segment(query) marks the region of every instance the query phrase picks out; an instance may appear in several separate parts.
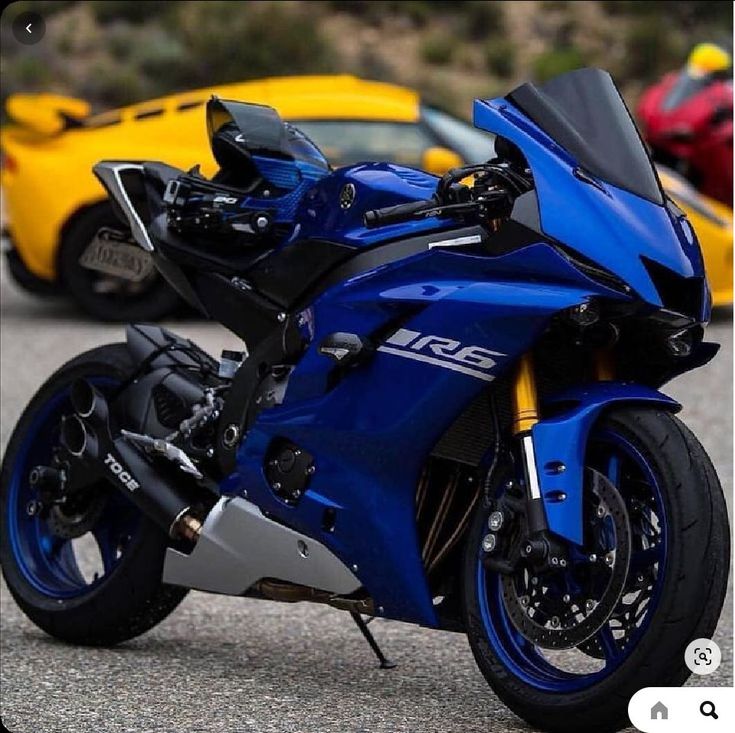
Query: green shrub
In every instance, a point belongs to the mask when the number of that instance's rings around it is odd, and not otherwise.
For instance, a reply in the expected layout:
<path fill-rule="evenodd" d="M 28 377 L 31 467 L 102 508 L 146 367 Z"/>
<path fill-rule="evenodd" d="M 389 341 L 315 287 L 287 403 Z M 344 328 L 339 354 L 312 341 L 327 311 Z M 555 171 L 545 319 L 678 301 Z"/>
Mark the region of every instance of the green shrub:
<path fill-rule="evenodd" d="M 326 4 L 330 11 L 347 13 L 361 19 L 363 23 L 371 25 L 381 25 L 385 18 L 392 15 L 398 15 L 410 18 L 416 26 L 423 26 L 442 4 L 425 0 L 333 0 Z"/>
<path fill-rule="evenodd" d="M 433 3 L 422 0 L 395 0 L 392 2 L 385 3 L 388 7 L 388 11 L 393 14 L 400 14 L 409 18 L 416 26 L 421 27 L 427 23 L 434 12 Z"/>
<path fill-rule="evenodd" d="M 420 54 L 423 61 L 435 65 L 446 65 L 451 61 L 454 50 L 454 40 L 451 36 L 444 34 L 435 34 L 427 37 L 421 44 L 420 49 Z"/>
<path fill-rule="evenodd" d="M 566 46 L 551 49 L 540 54 L 533 60 L 532 67 L 534 76 L 538 82 L 543 82 L 571 70 L 585 66 L 585 62 L 582 54 L 578 48 L 574 46 Z"/>
<path fill-rule="evenodd" d="M 18 89 L 23 91 L 36 90 L 40 90 L 47 91 L 44 88 L 49 82 L 51 78 L 51 73 L 47 63 L 39 55 L 27 53 L 18 56 L 8 67 L 2 70 L 8 72 L 8 77 L 14 79 L 18 86 Z"/>
<path fill-rule="evenodd" d="M 626 53 L 622 71 L 625 78 L 634 79 L 653 80 L 662 72 L 680 64 L 686 51 L 680 44 L 671 32 L 671 28 L 654 17 L 648 18 L 642 17 L 633 24 L 628 31 L 625 38 Z"/>
<path fill-rule="evenodd" d="M 126 23 L 117 23 L 112 25 L 107 29 L 106 36 L 106 46 L 111 56 L 115 61 L 122 62 L 128 59 L 135 54 L 136 48 L 140 42 L 139 29 L 132 26 Z"/>
<path fill-rule="evenodd" d="M 213 1 L 185 3 L 179 13 L 179 28 L 176 35 L 186 50 L 189 77 L 188 86 L 223 83 L 271 75 L 300 74 L 334 71 L 333 49 L 322 35 L 310 14 L 307 6 L 292 6 L 279 3 L 270 3 L 251 6 L 233 14 L 230 2 Z"/>
<path fill-rule="evenodd" d="M 167 79 L 166 87 L 175 84 L 185 84 L 189 73 L 186 50 L 179 40 L 165 33 L 158 32 L 150 35 L 154 36 L 136 48 L 133 58 L 141 72 L 156 79 Z"/>
<path fill-rule="evenodd" d="M 485 60 L 486 66 L 489 72 L 498 77 L 503 79 L 511 77 L 515 71 L 516 55 L 516 50 L 513 42 L 506 38 L 497 38 L 487 43 L 485 47 Z"/>
<path fill-rule="evenodd" d="M 474 38 L 481 38 L 497 26 L 502 15 L 500 0 L 331 0 L 325 4 L 330 11 L 347 13 L 360 18 L 364 23 L 379 25 L 389 16 L 401 16 L 409 18 L 417 26 L 422 27 L 433 18 L 452 15 L 461 17 L 464 21 L 463 25 L 473 33 L 479 33 Z"/>
<path fill-rule="evenodd" d="M 685 2 L 678 0 L 603 0 L 602 4 L 605 10 L 612 14 L 622 16 L 656 18 L 658 22 L 671 27 L 689 30 L 699 25 L 710 23 L 714 24 L 727 35 L 731 35 L 733 24 L 732 4 L 721 0 L 700 0 Z"/>
<path fill-rule="evenodd" d="M 67 9 L 74 4 L 73 0 L 41 0 L 37 1 L 29 0 L 20 0 L 12 3 L 11 16 L 13 18 L 18 15 L 25 12 L 35 12 L 46 18 Z"/>
<path fill-rule="evenodd" d="M 141 24 L 156 17 L 174 10 L 178 3 L 165 0 L 149 0 L 143 1 L 137 0 L 94 0 L 89 3 L 98 21 L 103 24 L 121 20 L 136 24 Z"/>
<path fill-rule="evenodd" d="M 504 14 L 501 7 L 502 2 L 484 0 L 461 3 L 462 7 L 460 11 L 464 20 L 464 36 L 471 40 L 481 41 L 501 34 L 504 27 Z"/>
<path fill-rule="evenodd" d="M 76 93 L 83 98 L 93 100 L 100 109 L 122 106 L 143 100 L 152 96 L 153 90 L 136 68 L 129 65 L 109 62 L 97 64 L 94 72 L 76 81 Z"/>

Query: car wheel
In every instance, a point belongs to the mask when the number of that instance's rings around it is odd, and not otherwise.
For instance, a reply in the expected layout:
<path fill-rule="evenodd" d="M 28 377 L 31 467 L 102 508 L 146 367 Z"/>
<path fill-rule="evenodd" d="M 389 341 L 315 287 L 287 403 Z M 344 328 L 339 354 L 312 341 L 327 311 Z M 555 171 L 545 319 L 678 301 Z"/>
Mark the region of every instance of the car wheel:
<path fill-rule="evenodd" d="M 180 303 L 179 296 L 152 266 L 147 254 L 130 240 L 129 236 L 108 203 L 93 206 L 72 222 L 64 236 L 59 256 L 59 275 L 65 290 L 86 313 L 100 320 L 129 322 L 138 321 L 156 321 L 172 313 Z"/>
<path fill-rule="evenodd" d="M 55 282 L 42 279 L 28 270 L 18 252 L 14 249 L 10 249 L 5 252 L 8 270 L 14 282 L 27 292 L 35 295 L 44 296 L 49 296 L 58 294 L 58 288 Z"/>

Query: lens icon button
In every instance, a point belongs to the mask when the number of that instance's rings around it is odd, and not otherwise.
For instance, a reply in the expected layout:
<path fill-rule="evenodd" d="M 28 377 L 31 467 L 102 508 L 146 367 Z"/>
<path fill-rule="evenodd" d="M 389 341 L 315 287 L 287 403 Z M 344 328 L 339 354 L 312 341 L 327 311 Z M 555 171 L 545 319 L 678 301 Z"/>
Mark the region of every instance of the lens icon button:
<path fill-rule="evenodd" d="M 721 663 L 721 652 L 719 647 L 713 640 L 701 638 L 693 641 L 688 645 L 685 654 L 685 662 L 690 671 L 697 675 L 703 676 L 713 674 L 719 667 Z"/>
<path fill-rule="evenodd" d="M 710 701 L 703 701 L 700 706 L 700 712 L 703 716 L 712 718 L 716 720 L 720 718 L 719 717 L 716 711 L 716 708 L 714 703 Z"/>

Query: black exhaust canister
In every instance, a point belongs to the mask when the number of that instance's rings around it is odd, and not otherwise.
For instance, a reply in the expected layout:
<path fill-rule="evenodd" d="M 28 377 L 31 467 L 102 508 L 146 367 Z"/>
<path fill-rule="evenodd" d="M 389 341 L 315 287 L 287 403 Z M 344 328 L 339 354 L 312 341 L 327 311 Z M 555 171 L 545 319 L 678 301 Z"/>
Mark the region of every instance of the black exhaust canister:
<path fill-rule="evenodd" d="M 76 414 L 65 418 L 61 427 L 61 442 L 72 457 L 83 462 L 86 468 L 105 478 L 126 495 L 145 515 L 149 517 L 171 537 L 177 537 L 178 525 L 190 509 L 190 503 L 172 483 L 155 468 L 143 452 L 120 436 L 112 437 L 109 419 L 109 409 L 105 397 L 87 380 L 81 379 L 74 382 L 71 389 L 71 401 Z"/>

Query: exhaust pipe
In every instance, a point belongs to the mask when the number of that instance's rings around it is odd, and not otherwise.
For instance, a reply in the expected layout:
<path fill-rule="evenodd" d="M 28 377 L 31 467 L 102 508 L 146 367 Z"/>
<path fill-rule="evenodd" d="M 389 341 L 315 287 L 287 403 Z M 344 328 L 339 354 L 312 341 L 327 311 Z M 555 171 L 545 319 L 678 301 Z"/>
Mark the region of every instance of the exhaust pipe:
<path fill-rule="evenodd" d="M 88 470 L 109 481 L 126 495 L 141 511 L 163 529 L 171 538 L 184 538 L 196 541 L 201 531 L 201 522 L 190 514 L 191 504 L 168 479 L 157 472 L 142 451 L 119 436 L 113 437 L 110 426 L 108 405 L 104 396 L 87 380 L 81 379 L 74 382 L 71 388 L 70 398 L 76 414 L 64 418 L 61 427 L 61 443 L 73 458 L 82 462 Z"/>
<path fill-rule="evenodd" d="M 81 418 L 76 415 L 62 417 L 61 432 L 61 440 L 62 444 L 70 454 L 76 458 L 81 458 L 86 455 L 97 455 L 98 451 L 97 441 L 95 435 L 88 430 Z"/>

